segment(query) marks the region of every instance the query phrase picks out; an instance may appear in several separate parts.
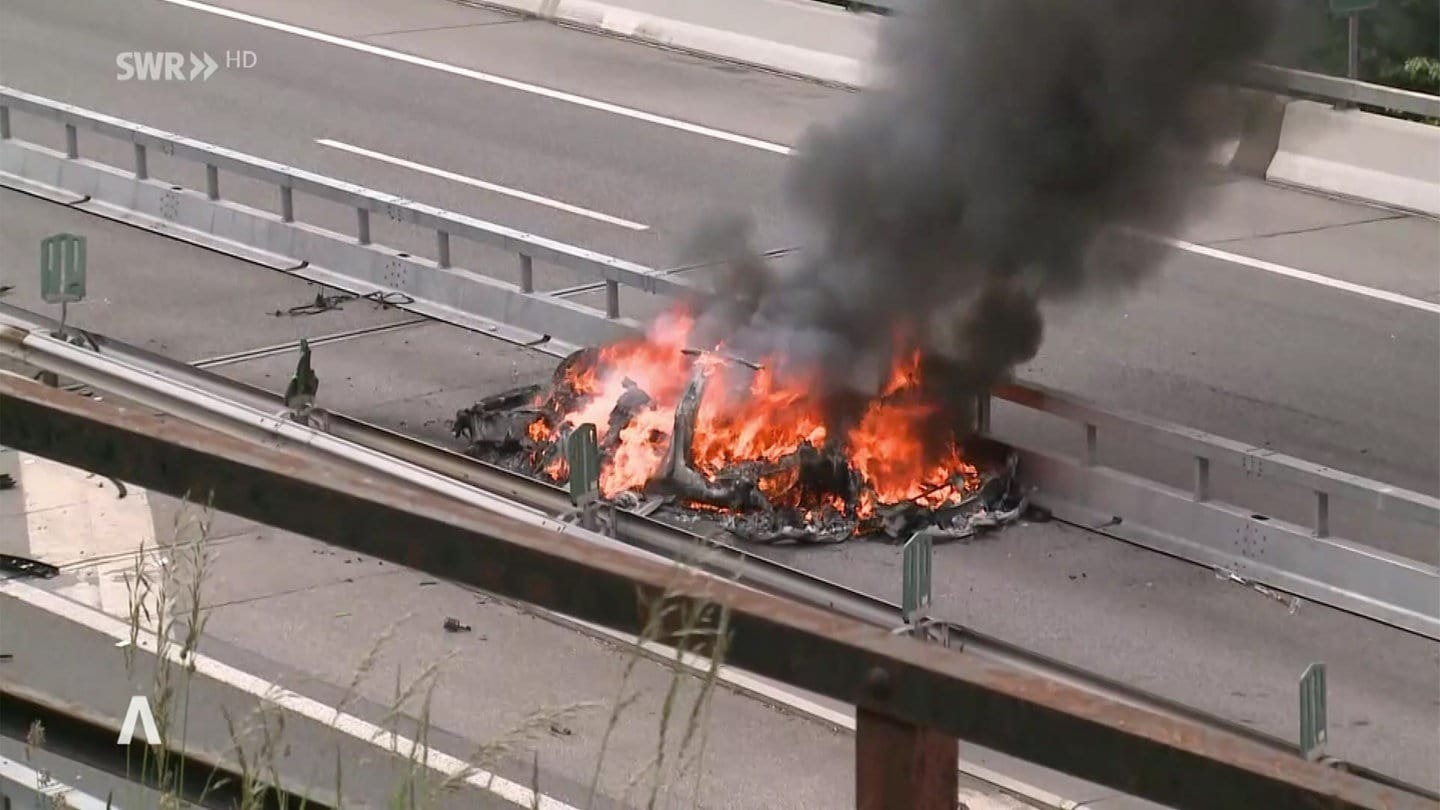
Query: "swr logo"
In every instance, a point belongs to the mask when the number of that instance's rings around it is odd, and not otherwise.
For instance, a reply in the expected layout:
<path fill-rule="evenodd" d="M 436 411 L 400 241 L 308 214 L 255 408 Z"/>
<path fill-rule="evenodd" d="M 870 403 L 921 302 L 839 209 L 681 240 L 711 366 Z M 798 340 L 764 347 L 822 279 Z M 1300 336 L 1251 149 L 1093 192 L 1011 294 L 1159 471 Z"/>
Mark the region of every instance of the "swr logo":
<path fill-rule="evenodd" d="M 172 81 L 186 81 L 207 80 L 219 68 L 219 64 L 206 52 L 198 56 L 193 53 L 189 53 L 189 70 L 187 75 L 187 54 L 179 52 L 120 52 L 116 58 L 118 81 L 128 81 L 134 79 L 145 81 L 163 80 Z"/>

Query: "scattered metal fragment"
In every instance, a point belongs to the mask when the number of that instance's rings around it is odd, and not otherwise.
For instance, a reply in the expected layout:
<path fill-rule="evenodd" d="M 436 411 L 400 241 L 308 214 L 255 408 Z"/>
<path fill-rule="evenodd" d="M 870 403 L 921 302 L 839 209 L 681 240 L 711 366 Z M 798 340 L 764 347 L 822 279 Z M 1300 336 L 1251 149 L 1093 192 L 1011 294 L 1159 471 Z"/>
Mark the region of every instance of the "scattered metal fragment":
<path fill-rule="evenodd" d="M 1259 593 L 1285 605 L 1289 615 L 1296 615 L 1302 604 L 1302 600 L 1297 596 L 1289 595 L 1272 589 L 1258 583 L 1252 583 L 1252 587 Z"/>
<path fill-rule="evenodd" d="M 1268 587 L 1260 583 L 1251 581 L 1226 568 L 1216 565 L 1213 570 L 1217 579 L 1226 580 L 1253 589 L 1258 593 L 1276 601 L 1286 606 L 1288 615 L 1296 615 L 1303 601 L 1297 596 L 1286 594 Z"/>
<path fill-rule="evenodd" d="M 277 318 L 283 314 L 293 317 L 313 315 L 336 310 L 340 310 L 345 302 L 353 300 L 355 296 L 347 294 L 326 295 L 322 292 L 317 292 L 314 300 L 306 304 L 291 307 L 283 311 L 278 310 L 273 313 Z"/>
<path fill-rule="evenodd" d="M 59 575 L 60 569 L 54 565 L 30 558 L 6 554 L 0 554 L 0 571 L 15 575 L 19 577 L 49 579 Z"/>
<path fill-rule="evenodd" d="M 462 623 L 456 619 L 448 617 L 444 620 L 443 627 L 447 632 L 455 633 L 464 632 L 469 632 L 472 630 L 471 626 Z"/>
<path fill-rule="evenodd" d="M 394 291 L 386 292 L 374 292 L 363 295 L 344 293 L 326 295 L 323 291 L 317 292 L 314 300 L 306 304 L 291 307 L 286 310 L 276 310 L 271 314 L 275 317 L 299 317 L 320 314 L 325 312 L 342 310 L 344 304 L 351 301 L 364 300 L 372 301 L 380 310 L 413 303 L 414 299 L 406 294 Z"/>

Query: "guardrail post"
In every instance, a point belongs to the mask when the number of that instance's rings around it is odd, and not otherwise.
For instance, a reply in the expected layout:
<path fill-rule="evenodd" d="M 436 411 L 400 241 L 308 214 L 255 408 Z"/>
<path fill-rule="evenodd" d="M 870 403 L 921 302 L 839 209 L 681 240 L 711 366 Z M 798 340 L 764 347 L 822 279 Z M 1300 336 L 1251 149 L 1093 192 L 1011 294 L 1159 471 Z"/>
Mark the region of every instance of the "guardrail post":
<path fill-rule="evenodd" d="M 1329 493 L 1318 490 L 1314 493 L 1316 497 L 1315 506 L 1315 536 L 1320 538 L 1329 537 L 1329 508 Z"/>
<path fill-rule="evenodd" d="M 958 767 L 958 740 L 940 733 L 908 724 L 861 706 L 856 710 L 856 810 L 955 810 L 959 800 Z"/>
<path fill-rule="evenodd" d="M 606 280 L 606 312 L 607 318 L 614 319 L 618 318 L 620 314 L 619 283 L 613 280 Z"/>
<path fill-rule="evenodd" d="M 281 213 L 282 221 L 287 222 L 294 222 L 293 188 L 289 186 L 280 185 Z"/>
<path fill-rule="evenodd" d="M 135 143 L 133 148 L 134 160 L 134 172 L 136 179 L 143 180 L 148 179 L 148 154 L 145 145 L 140 143 Z"/>
<path fill-rule="evenodd" d="M 437 263 L 442 268 L 449 268 L 451 264 L 450 239 L 449 234 L 442 230 L 436 230 L 437 248 Z"/>
<path fill-rule="evenodd" d="M 8 106 L 0 106 L 0 139 L 11 139 L 11 129 L 10 110 Z"/>
<path fill-rule="evenodd" d="M 78 134 L 76 126 L 72 124 L 65 124 L 67 158 L 73 159 L 78 158 Z"/>
<path fill-rule="evenodd" d="M 530 293 L 534 291 L 533 272 L 533 260 L 529 255 L 522 253 L 519 256 L 520 264 L 519 269 L 520 283 L 519 281 L 521 291 L 525 293 Z"/>
<path fill-rule="evenodd" d="M 207 195 L 210 200 L 219 200 L 219 189 L 218 166 L 211 164 L 206 164 L 206 179 Z"/>
<path fill-rule="evenodd" d="M 1210 460 L 1203 456 L 1195 456 L 1193 497 L 1196 502 L 1204 502 L 1210 499 Z"/>
<path fill-rule="evenodd" d="M 357 241 L 359 244 L 366 245 L 370 244 L 370 222 L 368 209 L 362 208 L 357 208 Z"/>
<path fill-rule="evenodd" d="M 1084 455 L 1084 466 L 1095 466 L 1097 461 L 1097 446 L 1098 442 L 1097 431 L 1097 426 L 1090 423 L 1085 424 L 1086 440 L 1086 445 Z"/>

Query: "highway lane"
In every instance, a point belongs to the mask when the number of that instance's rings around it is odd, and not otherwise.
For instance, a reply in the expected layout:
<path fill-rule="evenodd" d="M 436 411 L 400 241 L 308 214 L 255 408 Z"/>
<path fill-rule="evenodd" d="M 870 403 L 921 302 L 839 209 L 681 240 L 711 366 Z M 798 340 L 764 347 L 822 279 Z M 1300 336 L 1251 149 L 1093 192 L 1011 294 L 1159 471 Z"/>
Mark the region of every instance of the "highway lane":
<path fill-rule="evenodd" d="M 1433 760 L 1440 755 L 1435 679 L 1440 672 L 1440 645 L 1307 603 L 1294 614 L 1275 599 L 1217 578 L 1210 572 L 1074 529 L 1051 524 L 1016 527 L 983 542 L 945 545 L 936 552 L 936 612 L 1013 642 L 1282 736 L 1295 734 L 1295 680 L 1309 662 L 1329 664 L 1333 753 L 1434 786 Z M 30 269 L 36 238 L 54 229 L 82 233 L 90 239 L 92 299 L 72 309 L 77 324 L 188 361 L 391 323 L 391 315 L 357 303 L 321 315 L 277 318 L 271 312 L 313 296 L 312 288 L 229 258 L 12 193 L 0 191 L 0 267 L 21 269 L 11 300 L 18 306 L 43 310 Z M 447 419 L 482 396 L 546 377 L 554 359 L 434 323 L 369 334 L 319 346 L 313 357 L 323 406 L 453 447 Z M 382 623 L 372 618 L 363 628 L 340 624 L 334 615 L 408 601 L 410 592 L 337 584 L 319 594 L 311 585 L 342 578 L 323 558 L 278 557 L 278 543 L 246 543 L 222 587 L 235 610 L 211 624 L 223 642 L 323 680 L 347 679 L 349 662 Z M 895 600 L 900 582 L 898 548 L 857 542 L 840 548 L 767 550 L 768 555 Z M 273 391 L 282 391 L 294 367 L 293 350 L 215 370 Z M 462 679 L 447 687 L 461 693 L 475 682 Z M 227 534 L 247 530 L 227 523 Z M 292 631 L 306 642 L 286 640 Z"/>
<path fill-rule="evenodd" d="M 672 265 L 689 227 L 712 209 L 751 210 L 762 220 L 761 243 L 780 247 L 793 241 L 779 192 L 783 157 L 768 151 L 165 4 L 138 4 L 106 17 L 86 13 L 87 3 L 7 0 L 0 73 L 11 84 L 647 263 Z M 1440 492 L 1440 321 L 1431 314 L 1226 262 L 1176 251 L 1153 283 L 1116 302 L 1087 304 L 1055 313 L 1045 350 L 1024 372 L 1038 381 L 1422 491 Z M 230 6 L 451 63 L 779 143 L 794 143 L 810 121 L 832 118 L 851 100 L 843 92 L 446 3 L 348 5 L 343 16 L 327 3 L 296 10 L 256 0 L 235 0 Z M 1205 190 L 1203 211 L 1178 237 L 1430 301 L 1440 292 L 1440 224 L 1230 177 Z M 158 48 L 251 49 L 260 58 L 256 68 L 224 70 L 202 84 L 114 82 L 114 54 L 140 42 Z M 637 231 L 439 177 L 316 142 L 320 137 L 649 225 Z M 551 287 L 575 280 L 554 274 Z"/>

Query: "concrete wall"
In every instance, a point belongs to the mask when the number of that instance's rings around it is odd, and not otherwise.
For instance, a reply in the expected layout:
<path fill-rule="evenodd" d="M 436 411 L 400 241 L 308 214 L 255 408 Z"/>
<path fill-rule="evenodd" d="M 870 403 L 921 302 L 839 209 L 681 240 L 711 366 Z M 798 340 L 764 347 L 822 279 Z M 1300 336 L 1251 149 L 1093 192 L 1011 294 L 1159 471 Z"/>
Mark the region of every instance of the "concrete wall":
<path fill-rule="evenodd" d="M 1287 105 L 1276 151 L 1265 174 L 1267 179 L 1372 201 L 1440 216 L 1440 126 L 1402 120 L 1353 110 L 1337 110 L 1328 104 L 1295 100 Z"/>

